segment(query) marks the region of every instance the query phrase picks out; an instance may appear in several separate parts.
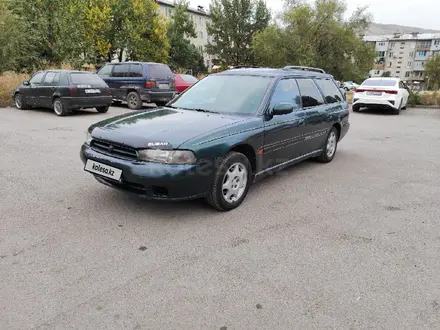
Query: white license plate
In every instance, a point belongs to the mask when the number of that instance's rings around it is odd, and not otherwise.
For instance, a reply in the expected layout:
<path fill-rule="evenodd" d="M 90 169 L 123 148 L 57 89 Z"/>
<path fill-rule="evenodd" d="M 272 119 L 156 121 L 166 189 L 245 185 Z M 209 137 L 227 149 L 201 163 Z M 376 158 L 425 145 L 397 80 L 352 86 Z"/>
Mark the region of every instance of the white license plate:
<path fill-rule="evenodd" d="M 102 92 L 98 89 L 85 89 L 85 93 L 90 94 L 94 94 Z"/>
<path fill-rule="evenodd" d="M 84 170 L 93 173 L 98 174 L 105 177 L 113 179 L 119 182 L 122 174 L 122 170 L 91 160 L 87 160 Z"/>
<path fill-rule="evenodd" d="M 159 89 L 169 89 L 169 84 L 160 84 L 158 85 Z"/>
<path fill-rule="evenodd" d="M 382 94 L 382 92 L 367 92 L 367 95 L 377 96 L 381 96 Z"/>

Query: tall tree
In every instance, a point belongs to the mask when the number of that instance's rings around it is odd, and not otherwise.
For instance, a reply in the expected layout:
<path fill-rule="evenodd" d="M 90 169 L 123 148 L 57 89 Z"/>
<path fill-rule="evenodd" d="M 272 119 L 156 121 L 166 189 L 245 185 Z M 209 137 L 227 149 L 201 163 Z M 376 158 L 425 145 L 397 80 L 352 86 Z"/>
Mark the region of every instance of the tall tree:
<path fill-rule="evenodd" d="M 314 4 L 300 3 L 286 9 L 282 16 L 281 24 L 273 24 L 255 36 L 253 44 L 256 57 L 261 65 L 276 67 L 291 64 L 320 67 L 342 80 L 363 80 L 371 67 L 375 56 L 374 48 L 365 44 L 358 35 L 367 28 L 371 21 L 370 15 L 366 12 L 366 8 L 360 8 L 347 20 L 343 20 L 346 9 L 345 2 L 338 0 L 316 0 Z"/>
<path fill-rule="evenodd" d="M 220 61 L 227 65 L 242 65 L 253 64 L 254 60 L 253 51 L 251 46 L 254 34 L 266 28 L 270 20 L 270 14 L 264 0 L 214 0 L 210 6 L 211 22 L 207 27 L 208 35 L 212 36 L 212 42 L 208 41 L 207 51 L 209 54 L 216 55 Z"/>
<path fill-rule="evenodd" d="M 168 27 L 167 37 L 170 43 L 169 57 L 171 66 L 175 69 L 188 69 L 197 66 L 201 55 L 198 49 L 190 42 L 190 38 L 195 38 L 197 37 L 194 24 L 188 12 L 188 0 L 179 0 L 174 3 L 174 11 L 171 17 L 171 21 Z"/>
<path fill-rule="evenodd" d="M 428 78 L 429 84 L 428 88 L 438 90 L 440 87 L 440 55 L 438 55 L 431 58 L 426 62 L 425 67 L 425 73 Z"/>

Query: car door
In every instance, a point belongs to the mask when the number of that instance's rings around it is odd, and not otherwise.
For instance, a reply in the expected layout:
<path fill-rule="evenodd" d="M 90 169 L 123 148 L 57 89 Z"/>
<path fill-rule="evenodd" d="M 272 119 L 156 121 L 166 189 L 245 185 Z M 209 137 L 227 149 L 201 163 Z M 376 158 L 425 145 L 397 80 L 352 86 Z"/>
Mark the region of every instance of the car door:
<path fill-rule="evenodd" d="M 38 88 L 38 91 L 39 103 L 41 107 L 51 108 L 52 106 L 52 97 L 55 91 L 56 85 L 59 81 L 59 72 L 53 71 L 48 71 L 46 74 L 42 83 Z"/>
<path fill-rule="evenodd" d="M 264 118 L 264 135 L 263 158 L 262 168 L 265 170 L 278 167 L 292 160 L 301 156 L 303 152 L 305 127 L 305 113 L 302 111 L 298 87 L 295 79 L 288 78 L 280 80 L 275 87 L 267 112 Z M 294 107 L 294 111 L 288 114 L 275 116 L 271 115 L 271 110 L 277 105 L 283 103 L 291 103 Z"/>
<path fill-rule="evenodd" d="M 114 66 L 113 64 L 108 64 L 106 65 L 98 71 L 98 75 L 106 82 L 110 89 L 112 96 L 115 97 L 114 90 L 113 82 L 112 73 Z"/>
<path fill-rule="evenodd" d="M 38 88 L 41 84 L 45 75 L 46 71 L 40 71 L 35 74 L 29 81 L 29 86 L 24 91 L 24 96 L 30 106 L 40 106 L 39 103 L 39 92 Z"/>
<path fill-rule="evenodd" d="M 114 98 L 120 100 L 125 100 L 126 98 L 127 90 L 126 86 L 130 84 L 129 71 L 129 64 L 115 64 L 108 84 L 111 90 L 111 92 Z"/>
<path fill-rule="evenodd" d="M 321 92 L 313 79 L 305 78 L 301 78 L 297 80 L 301 97 L 302 103 L 306 118 L 306 124 L 304 148 L 304 154 L 315 152 L 322 148 L 324 141 L 330 125 L 328 119 L 329 107 L 325 102 Z"/>

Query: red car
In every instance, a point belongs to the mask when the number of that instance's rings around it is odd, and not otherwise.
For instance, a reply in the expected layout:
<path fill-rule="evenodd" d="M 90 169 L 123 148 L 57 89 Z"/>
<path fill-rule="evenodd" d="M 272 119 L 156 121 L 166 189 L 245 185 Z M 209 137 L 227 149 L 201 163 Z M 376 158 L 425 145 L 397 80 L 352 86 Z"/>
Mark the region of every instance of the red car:
<path fill-rule="evenodd" d="M 183 92 L 197 82 L 199 82 L 197 78 L 191 75 L 185 74 L 175 74 L 175 84 L 177 93 L 181 93 Z"/>

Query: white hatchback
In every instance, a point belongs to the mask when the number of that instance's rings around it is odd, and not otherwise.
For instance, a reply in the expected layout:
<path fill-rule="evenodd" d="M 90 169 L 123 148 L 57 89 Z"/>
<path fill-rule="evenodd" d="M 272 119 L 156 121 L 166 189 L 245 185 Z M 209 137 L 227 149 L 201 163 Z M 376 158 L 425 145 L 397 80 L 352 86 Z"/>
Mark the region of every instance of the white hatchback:
<path fill-rule="evenodd" d="M 406 108 L 409 96 L 409 89 L 399 78 L 369 78 L 362 83 L 355 91 L 353 98 L 353 111 L 358 112 L 363 107 L 385 107 L 391 109 L 395 114 L 399 114 L 401 110 Z"/>

